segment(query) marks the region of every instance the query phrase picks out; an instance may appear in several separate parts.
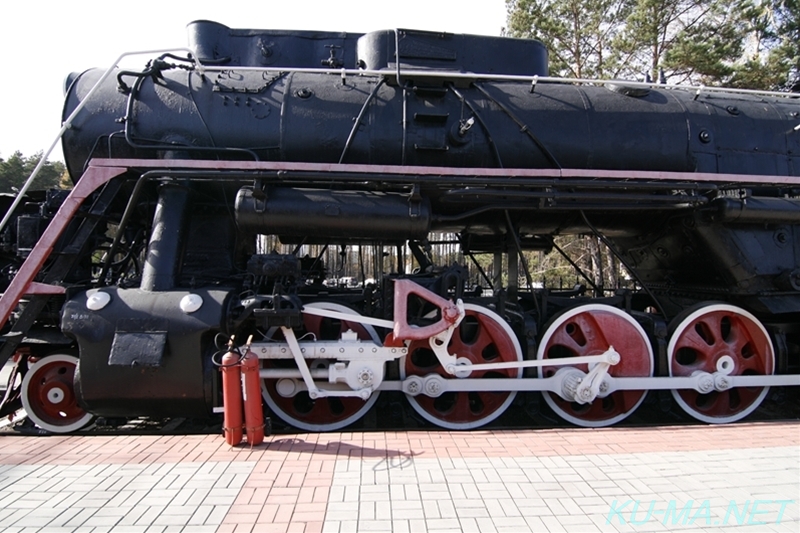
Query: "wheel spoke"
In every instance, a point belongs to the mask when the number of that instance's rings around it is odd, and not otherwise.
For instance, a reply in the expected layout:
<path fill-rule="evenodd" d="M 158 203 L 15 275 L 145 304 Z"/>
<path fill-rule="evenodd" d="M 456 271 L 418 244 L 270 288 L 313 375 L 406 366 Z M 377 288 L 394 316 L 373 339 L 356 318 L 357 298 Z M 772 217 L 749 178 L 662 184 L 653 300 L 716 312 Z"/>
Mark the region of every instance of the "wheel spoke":
<path fill-rule="evenodd" d="M 453 354 L 457 357 L 465 357 L 475 364 L 487 362 L 483 354 L 486 348 L 495 345 L 493 340 L 484 324 L 480 322 L 472 328 L 477 327 L 477 334 L 474 339 L 469 338 L 468 342 L 461 338 L 460 332 L 456 331 L 449 346 L 449 353 Z"/>
<path fill-rule="evenodd" d="M 688 331 L 685 336 L 681 339 L 680 347 L 691 349 L 701 354 L 706 354 L 711 349 L 719 344 L 716 335 L 710 338 L 706 332 L 713 330 L 706 329 L 707 324 L 703 322 L 697 325 L 701 327 L 702 334 L 694 328 Z M 708 343 L 707 339 L 713 340 L 711 344 Z"/>
<path fill-rule="evenodd" d="M 461 392 L 455 394 L 455 401 L 452 409 L 449 414 L 449 418 L 455 420 L 464 420 L 473 417 L 474 415 L 469 407 L 469 393 Z"/>
<path fill-rule="evenodd" d="M 587 344 L 588 341 L 585 332 L 591 329 L 583 317 L 574 317 L 575 319 L 570 321 L 560 328 L 555 332 L 551 341 L 553 345 L 557 345 L 562 346 L 577 356 L 582 356 L 587 354 L 594 347 Z"/>
<path fill-rule="evenodd" d="M 738 351 L 753 340 L 748 330 L 748 325 L 738 317 L 733 318 L 730 330 L 724 340 L 730 349 Z"/>

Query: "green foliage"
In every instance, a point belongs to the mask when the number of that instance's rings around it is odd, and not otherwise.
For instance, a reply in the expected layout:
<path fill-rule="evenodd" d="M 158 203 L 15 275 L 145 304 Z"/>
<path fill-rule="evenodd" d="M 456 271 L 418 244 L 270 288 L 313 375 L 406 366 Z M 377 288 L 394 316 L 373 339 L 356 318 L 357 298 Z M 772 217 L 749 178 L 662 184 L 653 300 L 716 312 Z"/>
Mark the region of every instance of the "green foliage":
<path fill-rule="evenodd" d="M 617 55 L 612 48 L 612 44 L 630 10 L 631 0 L 596 0 L 589 2 L 577 0 L 506 0 L 508 12 L 508 32 L 511 36 L 537 39 L 543 42 L 550 52 L 550 74 L 568 77 L 615 77 L 619 64 Z"/>
<path fill-rule="evenodd" d="M 800 0 L 506 0 L 508 11 L 508 33 L 513 36 L 540 39 L 549 49 L 552 75 L 588 78 L 660 79 L 662 75 L 672 83 L 691 83 L 759 89 L 789 88 L 798 81 L 800 73 Z"/>
<path fill-rule="evenodd" d="M 740 2 L 723 2 L 719 0 L 637 0 L 615 45 L 625 60 L 625 73 L 630 77 L 640 74 L 646 74 L 654 80 L 659 78 L 662 70 L 671 81 L 679 83 L 691 81 L 706 83 L 723 78 L 731 73 L 730 63 L 740 57 L 743 49 L 743 27 Z"/>
<path fill-rule="evenodd" d="M 26 157 L 21 152 L 17 151 L 6 160 L 0 157 L 0 192 L 7 193 L 14 193 L 20 189 L 36 167 L 42 157 L 42 152 Z M 63 188 L 68 181 L 63 180 L 66 172 L 64 164 L 60 162 L 54 162 L 46 161 L 32 185 L 30 190 L 54 188 Z"/>
<path fill-rule="evenodd" d="M 792 89 L 800 80 L 800 0 L 753 0 L 745 5 L 744 18 L 748 28 L 748 47 L 744 56 L 738 64 L 727 84 L 734 87 L 761 89 Z"/>

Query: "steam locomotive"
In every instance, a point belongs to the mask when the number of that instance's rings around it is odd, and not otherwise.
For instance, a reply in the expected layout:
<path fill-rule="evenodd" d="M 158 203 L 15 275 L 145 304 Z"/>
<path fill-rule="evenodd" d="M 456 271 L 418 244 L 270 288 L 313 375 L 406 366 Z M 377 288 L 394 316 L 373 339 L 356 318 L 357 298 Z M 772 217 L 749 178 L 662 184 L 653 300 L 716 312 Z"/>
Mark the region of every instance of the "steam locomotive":
<path fill-rule="evenodd" d="M 208 417 L 221 407 L 220 355 L 253 352 L 259 359 L 263 398 L 272 414 L 298 430 L 324 431 L 362 424 L 382 394 L 402 399 L 414 421 L 449 429 L 478 428 L 520 408 L 518 398 L 541 394 L 552 413 L 575 425 L 592 427 L 616 424 L 634 413 L 650 391 L 671 391 L 676 408 L 705 423 L 740 421 L 759 407 L 771 387 L 800 385 L 800 95 L 548 77 L 547 51 L 538 41 L 403 30 L 366 33 L 236 30 L 208 20 L 188 24 L 189 47 L 152 58 L 143 70 L 89 71 L 67 77 L 62 144 L 73 190 L 29 193 L 2 231 L 3 282 L 1 363 L 13 367 L 0 414 L 22 407 L 43 430 L 64 434 L 84 427 L 95 417 Z M 533 253 L 558 250 L 579 270 L 556 238 L 590 235 L 623 265 L 629 286 L 602 287 L 590 278 L 567 288 L 538 285 L 528 262 Z M 444 245 L 456 250 L 455 256 L 436 252 Z"/>

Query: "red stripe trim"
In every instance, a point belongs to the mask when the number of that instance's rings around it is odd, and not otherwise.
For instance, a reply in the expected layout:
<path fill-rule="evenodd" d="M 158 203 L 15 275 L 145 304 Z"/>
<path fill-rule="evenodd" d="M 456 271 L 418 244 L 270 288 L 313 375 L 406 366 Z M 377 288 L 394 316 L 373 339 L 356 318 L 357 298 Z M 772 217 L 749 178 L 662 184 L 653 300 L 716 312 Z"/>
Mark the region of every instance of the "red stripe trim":
<path fill-rule="evenodd" d="M 89 167 L 124 167 L 143 170 L 162 169 L 231 170 L 254 171 L 289 171 L 331 173 L 386 174 L 399 175 L 486 177 L 552 178 L 565 179 L 575 178 L 588 179 L 601 179 L 647 181 L 659 180 L 689 182 L 760 184 L 783 184 L 800 185 L 800 176 L 756 175 L 682 172 L 576 169 L 474 168 L 415 166 L 348 164 L 288 162 L 218 161 L 181 160 L 93 159 Z"/>

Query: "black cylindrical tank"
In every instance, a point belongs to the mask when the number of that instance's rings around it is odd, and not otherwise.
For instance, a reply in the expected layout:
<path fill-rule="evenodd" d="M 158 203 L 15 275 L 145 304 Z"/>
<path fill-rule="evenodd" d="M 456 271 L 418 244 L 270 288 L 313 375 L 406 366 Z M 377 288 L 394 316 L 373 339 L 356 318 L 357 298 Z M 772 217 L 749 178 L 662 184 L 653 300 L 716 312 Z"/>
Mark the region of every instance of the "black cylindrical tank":
<path fill-rule="evenodd" d="M 791 134 L 796 122 L 785 99 L 752 95 L 698 94 L 670 88 L 632 91 L 623 86 L 553 83 L 508 79 L 508 75 L 541 75 L 546 73 L 546 55 L 539 42 L 514 39 L 431 34 L 401 30 L 359 36 L 332 34 L 298 35 L 298 51 L 290 55 L 292 36 L 285 33 L 268 38 L 262 33 L 230 35 L 213 23 L 195 23 L 193 41 L 204 56 L 223 49 L 224 56 L 209 58 L 219 70 L 169 69 L 138 77 L 123 73 L 121 86 L 110 76 L 64 136 L 65 161 L 75 179 L 90 157 L 160 157 L 163 152 L 181 148 L 192 157 L 218 159 L 252 159 L 313 162 L 462 167 L 570 168 L 793 175 L 800 172 L 800 136 Z M 83 99 L 102 73 L 90 70 L 75 79 L 68 90 L 64 114 L 68 115 Z M 293 71 L 311 66 L 330 68 L 324 61 L 344 67 L 366 66 L 373 70 L 362 73 Z M 258 71 L 236 66 L 259 63 L 264 54 L 275 60 Z"/>
<path fill-rule="evenodd" d="M 406 196 L 388 193 L 357 191 L 333 191 L 314 189 L 274 188 L 259 196 L 254 196 L 252 188 L 242 188 L 237 195 L 235 209 L 237 224 L 241 230 L 253 233 L 276 234 L 289 237 L 307 238 L 339 236 L 347 240 L 387 241 L 425 238 L 430 230 L 430 207 L 427 200 L 412 201 Z"/>

